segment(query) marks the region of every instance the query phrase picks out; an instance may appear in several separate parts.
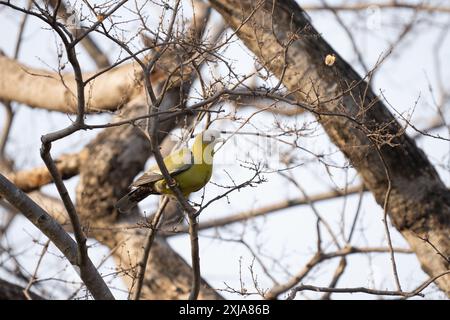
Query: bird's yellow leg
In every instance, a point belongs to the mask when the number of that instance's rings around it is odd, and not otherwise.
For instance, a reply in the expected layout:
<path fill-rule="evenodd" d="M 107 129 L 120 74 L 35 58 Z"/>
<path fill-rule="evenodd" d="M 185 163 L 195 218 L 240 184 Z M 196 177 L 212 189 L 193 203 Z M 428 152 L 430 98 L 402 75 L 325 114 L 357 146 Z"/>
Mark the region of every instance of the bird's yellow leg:
<path fill-rule="evenodd" d="M 162 194 L 168 194 L 172 195 L 174 194 L 172 190 L 167 184 L 165 180 L 161 180 L 157 182 L 156 182 L 154 186 L 157 191 Z M 177 180 L 175 178 L 174 180 L 174 187 L 180 187 L 180 186 Z"/>

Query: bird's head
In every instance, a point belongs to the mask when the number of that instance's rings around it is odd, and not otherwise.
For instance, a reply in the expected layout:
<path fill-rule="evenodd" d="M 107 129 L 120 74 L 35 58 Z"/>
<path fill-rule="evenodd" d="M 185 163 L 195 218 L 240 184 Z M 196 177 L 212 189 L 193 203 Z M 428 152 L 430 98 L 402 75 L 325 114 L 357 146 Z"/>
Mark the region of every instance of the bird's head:
<path fill-rule="evenodd" d="M 193 146 L 194 157 L 196 162 L 204 162 L 212 165 L 212 159 L 215 153 L 214 148 L 218 142 L 225 142 L 220 136 L 221 135 L 220 131 L 212 129 L 207 129 L 201 133 L 196 136 Z"/>
<path fill-rule="evenodd" d="M 223 138 L 220 137 L 221 135 L 220 131 L 212 129 L 208 129 L 204 131 L 203 131 L 201 135 L 202 137 L 202 143 L 205 144 L 209 145 L 210 144 L 214 144 L 214 145 L 219 142 L 223 142 L 224 141 Z"/>

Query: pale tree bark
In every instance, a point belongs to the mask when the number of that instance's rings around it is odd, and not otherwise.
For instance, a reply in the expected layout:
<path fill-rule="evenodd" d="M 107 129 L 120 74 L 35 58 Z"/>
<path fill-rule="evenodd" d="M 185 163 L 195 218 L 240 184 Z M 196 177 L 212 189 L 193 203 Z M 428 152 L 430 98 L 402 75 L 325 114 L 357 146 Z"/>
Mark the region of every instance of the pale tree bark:
<path fill-rule="evenodd" d="M 47 168 L 43 166 L 25 170 L 15 171 L 8 170 L 0 165 L 0 172 L 4 173 L 8 179 L 24 192 L 29 192 L 37 190 L 43 186 L 53 182 L 53 180 Z M 80 164 L 87 159 L 87 151 L 83 149 L 80 153 L 62 155 L 60 158 L 55 161 L 58 169 L 63 179 L 68 179 L 74 176 L 78 175 Z"/>
<path fill-rule="evenodd" d="M 77 113 L 77 99 L 76 82 L 73 73 L 58 73 L 26 66 L 14 60 L 0 55 L 0 95 L 0 99 L 6 101 L 13 101 L 25 104 L 31 107 L 70 113 Z M 142 73 L 135 63 L 128 63 L 105 72 L 96 77 L 85 86 L 86 106 L 86 112 L 95 112 L 109 110 L 115 110 L 143 91 L 140 83 L 142 79 Z M 86 80 L 96 75 L 96 73 L 87 73 L 82 76 Z"/>
<path fill-rule="evenodd" d="M 386 207 L 392 222 L 405 238 L 417 256 L 424 271 L 432 277 L 439 275 L 449 269 L 450 245 L 450 193 L 425 155 L 407 135 L 391 113 L 349 64 L 340 57 L 313 27 L 303 10 L 292 0 L 274 1 L 264 1 L 210 0 L 211 5 L 220 12 L 228 24 L 236 31 L 238 36 L 266 68 L 279 78 L 297 100 L 311 104 L 311 109 L 331 139 L 347 157 L 361 176 L 365 185 L 373 194 L 376 200 L 381 206 Z M 436 283 L 445 293 L 450 294 L 450 276 L 446 275 L 439 278 Z M 330 66 L 324 63 L 326 56 L 333 54 L 337 57 L 335 63 Z"/>

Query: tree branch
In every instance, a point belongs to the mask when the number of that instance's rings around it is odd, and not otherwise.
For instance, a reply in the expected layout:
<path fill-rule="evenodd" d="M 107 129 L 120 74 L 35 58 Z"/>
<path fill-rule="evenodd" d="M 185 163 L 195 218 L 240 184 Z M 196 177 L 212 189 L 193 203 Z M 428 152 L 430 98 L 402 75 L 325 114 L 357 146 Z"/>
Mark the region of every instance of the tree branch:
<path fill-rule="evenodd" d="M 22 103 L 32 107 L 61 112 L 72 113 L 77 113 L 76 79 L 72 73 L 60 74 L 26 66 L 4 56 L 0 56 L 0 95 L 0 99 Z M 109 110 L 114 110 L 142 92 L 141 79 L 141 74 L 135 64 L 129 63 L 112 69 L 98 76 L 84 89 L 86 97 L 86 112 L 95 112 Z M 97 73 L 87 73 L 83 75 L 84 79 L 93 77 Z M 17 87 L 17 83 L 22 84 Z"/>
<path fill-rule="evenodd" d="M 23 192 L 2 175 L 0 173 L 0 194 L 11 204 L 23 213 L 25 217 L 29 220 L 53 242 L 56 246 L 66 257 L 78 272 L 82 280 L 95 299 L 101 299 L 110 300 L 114 298 L 107 286 L 91 261 L 88 257 L 83 264 L 79 265 L 78 254 L 78 246 L 56 221 L 46 212 L 33 201 Z"/>
<path fill-rule="evenodd" d="M 110 65 L 108 57 L 105 54 L 95 42 L 90 34 L 88 34 L 82 39 L 81 44 L 95 63 L 99 69 L 108 67 Z M 64 0 L 49 0 L 48 3 L 55 9 L 57 9 L 57 13 L 60 18 L 62 18 L 66 23 L 68 18 L 74 13 L 71 14 L 67 12 L 67 8 Z M 80 33 L 80 29 L 78 29 L 74 26 L 69 28 L 69 29 L 75 37 Z"/>
<path fill-rule="evenodd" d="M 0 279 L 0 300 L 26 300 L 30 298 L 33 300 L 45 300 L 44 298 L 32 292 L 28 292 L 29 296 L 28 298 L 24 293 L 24 288 L 20 286 L 10 283 L 2 279 Z"/>
<path fill-rule="evenodd" d="M 26 193 L 37 190 L 43 186 L 53 182 L 52 177 L 46 166 L 45 166 L 13 172 L 6 172 L 5 174 L 8 178 L 13 183 L 19 188 Z M 61 175 L 62 179 L 68 179 L 74 176 L 78 175 L 80 164 L 87 159 L 88 154 L 86 150 L 82 150 L 81 152 L 73 154 L 62 155 L 59 159 L 55 160 L 56 166 Z"/>
<path fill-rule="evenodd" d="M 352 163 L 379 204 L 384 205 L 390 179 L 392 183 L 387 211 L 394 225 L 402 234 L 416 253 L 425 272 L 433 277 L 449 269 L 449 263 L 435 257 L 435 251 L 418 238 L 417 234 L 427 234 L 432 242 L 439 245 L 438 249 L 446 255 L 450 255 L 450 195 L 435 169 L 425 155 L 405 133 L 403 128 L 365 81 L 353 69 L 321 36 L 313 27 L 305 13 L 294 0 L 272 1 L 260 1 L 256 4 L 252 1 L 222 0 L 209 0 L 213 7 L 219 11 L 227 22 L 236 32 L 238 36 L 266 68 L 281 80 L 297 101 L 305 101 L 314 106 L 313 112 L 331 139 Z M 436 282 L 444 292 L 450 293 L 450 277 L 439 277 Z M 334 55 L 336 59 L 332 66 L 325 64 L 325 58 L 329 55 Z M 372 143 L 375 139 L 382 157 Z M 324 117 L 323 112 L 336 115 Z M 386 167 L 392 177 L 386 176 Z"/>

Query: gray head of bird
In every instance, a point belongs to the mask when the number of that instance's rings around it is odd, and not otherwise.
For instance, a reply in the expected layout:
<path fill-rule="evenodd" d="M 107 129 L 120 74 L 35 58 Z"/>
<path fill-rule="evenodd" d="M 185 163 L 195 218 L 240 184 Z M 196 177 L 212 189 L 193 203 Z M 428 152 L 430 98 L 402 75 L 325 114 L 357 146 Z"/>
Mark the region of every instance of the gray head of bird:
<path fill-rule="evenodd" d="M 209 144 L 213 143 L 214 145 L 220 142 L 222 142 L 225 140 L 219 136 L 221 136 L 221 135 L 220 131 L 212 129 L 208 129 L 202 132 L 202 142 L 209 145 Z"/>
<path fill-rule="evenodd" d="M 213 158 L 215 154 L 214 148 L 216 144 L 220 142 L 225 142 L 220 136 L 221 135 L 220 131 L 212 129 L 208 129 L 197 135 L 193 145 L 194 159 L 197 163 L 201 162 L 203 163 L 212 164 Z"/>

